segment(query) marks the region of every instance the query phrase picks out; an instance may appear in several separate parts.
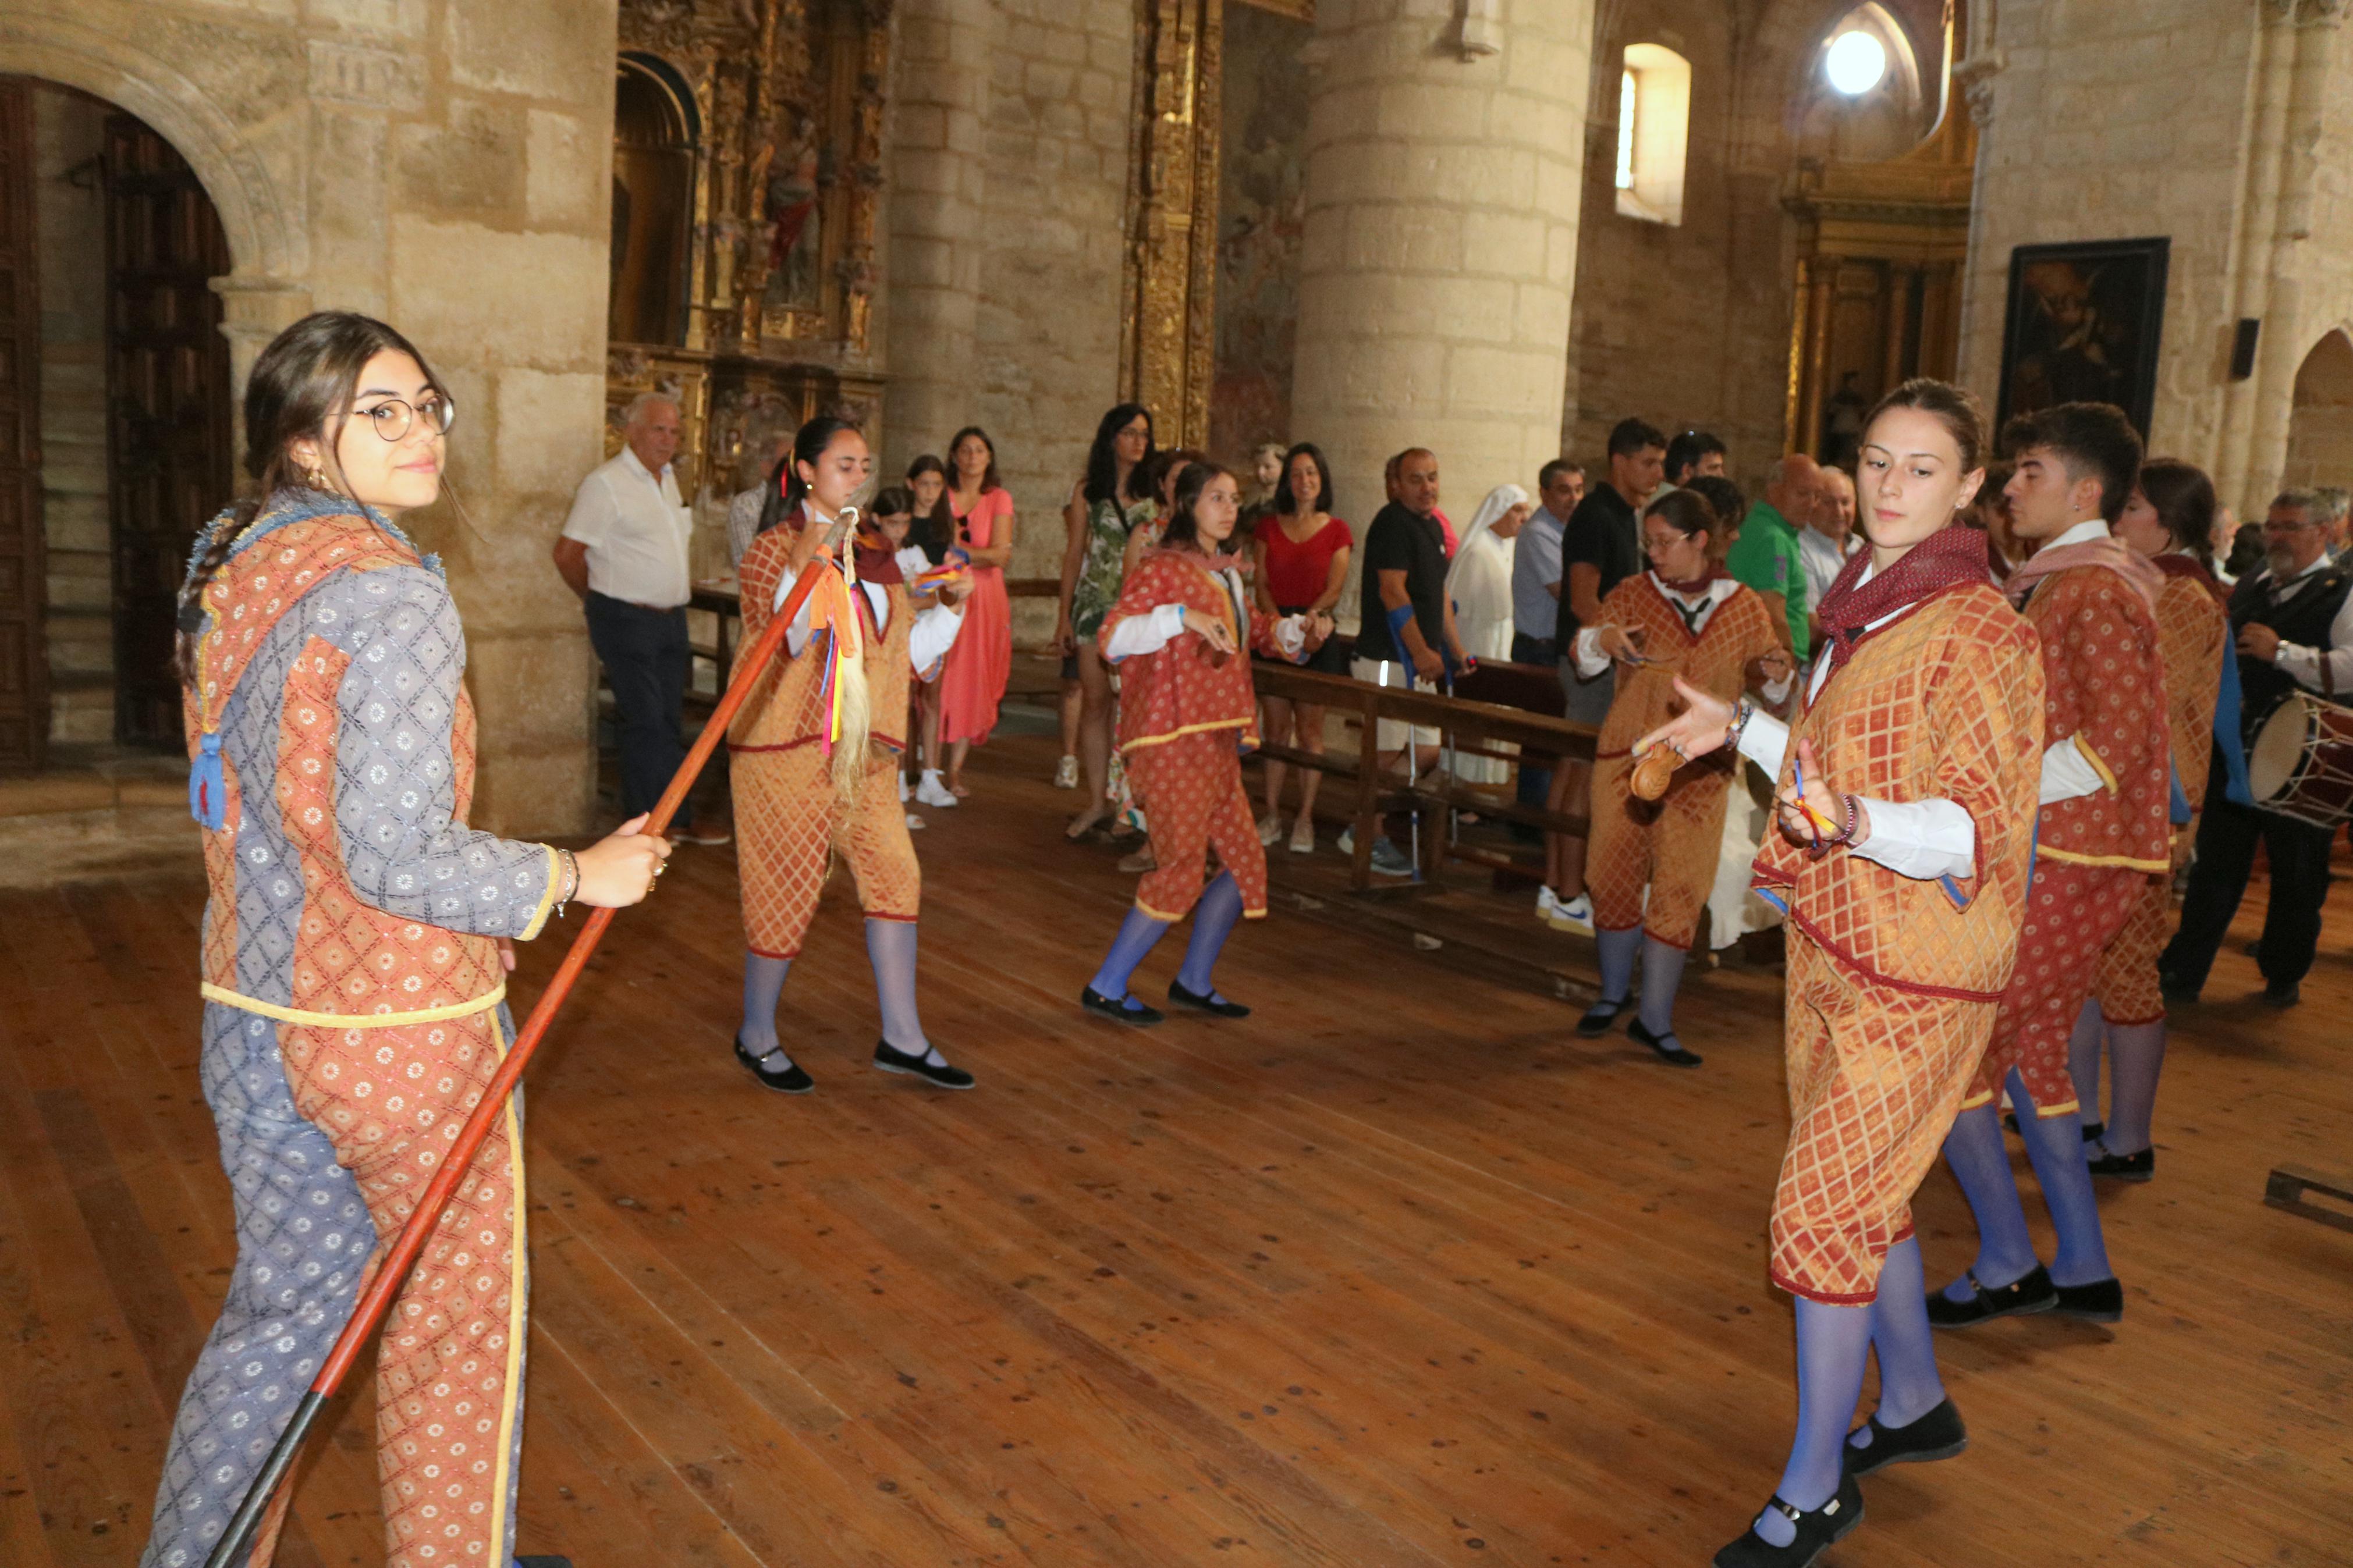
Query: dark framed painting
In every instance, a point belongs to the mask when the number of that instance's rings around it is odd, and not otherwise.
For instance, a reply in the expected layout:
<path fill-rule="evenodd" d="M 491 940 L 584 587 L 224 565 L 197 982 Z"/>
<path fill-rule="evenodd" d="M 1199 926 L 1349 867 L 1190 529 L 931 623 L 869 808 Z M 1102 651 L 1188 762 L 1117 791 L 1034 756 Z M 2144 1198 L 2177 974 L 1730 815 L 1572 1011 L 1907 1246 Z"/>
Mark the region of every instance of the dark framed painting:
<path fill-rule="evenodd" d="M 1997 420 L 2003 423 L 2013 416 L 2071 401 L 2107 402 L 2121 407 L 2145 440 L 2148 438 L 2165 306 L 2170 238 L 2160 237 L 2123 240 L 2072 242 L 2017 247 L 2011 254 Z"/>

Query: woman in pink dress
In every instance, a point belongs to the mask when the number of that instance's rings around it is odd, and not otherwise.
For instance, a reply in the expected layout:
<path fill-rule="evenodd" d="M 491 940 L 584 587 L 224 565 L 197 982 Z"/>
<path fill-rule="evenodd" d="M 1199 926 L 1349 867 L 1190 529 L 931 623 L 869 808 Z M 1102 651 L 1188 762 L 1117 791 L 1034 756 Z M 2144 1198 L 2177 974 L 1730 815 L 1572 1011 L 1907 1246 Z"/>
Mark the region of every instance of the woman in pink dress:
<path fill-rule="evenodd" d="M 962 769 L 971 743 L 986 742 L 996 722 L 1009 676 L 1011 647 L 1010 610 L 1003 574 L 1016 538 L 1014 506 L 997 474 L 993 444 L 982 429 L 968 426 L 954 437 L 948 457 L 955 475 L 946 498 L 955 521 L 957 544 L 970 555 L 974 584 L 965 604 L 964 625 L 940 680 L 940 738 L 947 746 L 947 790 L 959 800 L 970 793 L 962 781 Z"/>

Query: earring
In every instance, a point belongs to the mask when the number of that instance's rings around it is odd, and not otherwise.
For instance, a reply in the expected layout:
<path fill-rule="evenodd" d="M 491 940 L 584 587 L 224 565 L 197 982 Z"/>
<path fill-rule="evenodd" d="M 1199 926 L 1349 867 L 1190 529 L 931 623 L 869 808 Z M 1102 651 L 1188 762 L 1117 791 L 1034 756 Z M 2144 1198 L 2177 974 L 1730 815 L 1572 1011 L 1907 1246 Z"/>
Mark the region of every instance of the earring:
<path fill-rule="evenodd" d="M 315 490 L 324 490 L 328 482 L 322 467 L 314 464 L 308 471 L 305 477 L 308 487 Z"/>

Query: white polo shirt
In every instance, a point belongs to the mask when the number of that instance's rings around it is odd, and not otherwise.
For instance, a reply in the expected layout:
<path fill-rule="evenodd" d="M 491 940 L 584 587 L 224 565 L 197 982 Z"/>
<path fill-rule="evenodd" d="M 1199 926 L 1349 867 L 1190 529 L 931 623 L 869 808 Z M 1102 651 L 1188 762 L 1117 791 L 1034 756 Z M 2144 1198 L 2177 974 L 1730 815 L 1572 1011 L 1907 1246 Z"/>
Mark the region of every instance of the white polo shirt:
<path fill-rule="evenodd" d="M 671 465 L 667 464 L 656 477 L 626 444 L 618 455 L 592 471 L 581 483 L 562 535 L 586 546 L 591 591 L 617 599 L 659 609 L 684 605 L 690 597 L 689 547 L 692 526 L 691 509 L 682 505 Z"/>

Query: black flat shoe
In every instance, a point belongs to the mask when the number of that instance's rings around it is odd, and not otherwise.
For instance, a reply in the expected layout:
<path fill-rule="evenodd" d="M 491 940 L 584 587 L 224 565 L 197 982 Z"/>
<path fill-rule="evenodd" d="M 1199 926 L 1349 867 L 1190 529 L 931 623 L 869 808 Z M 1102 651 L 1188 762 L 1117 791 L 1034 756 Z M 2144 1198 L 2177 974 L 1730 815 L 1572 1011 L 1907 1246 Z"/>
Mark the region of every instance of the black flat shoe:
<path fill-rule="evenodd" d="M 1604 1001 L 1597 1003 L 1581 1016 L 1576 1027 L 1576 1033 L 1579 1037 L 1595 1038 L 1607 1035 L 1628 1008 L 1629 1003 Z"/>
<path fill-rule="evenodd" d="M 2084 1285 L 2056 1288 L 2054 1300 L 2050 1310 L 2057 1314 L 2086 1321 L 2108 1323 L 2119 1321 L 2124 1313 L 2124 1300 L 2120 1281 L 2111 1278 Z"/>
<path fill-rule="evenodd" d="M 2259 999 L 2263 1005 L 2281 1010 L 2300 1005 L 2300 984 L 2295 981 L 2269 983 Z"/>
<path fill-rule="evenodd" d="M 775 1051 L 756 1057 L 747 1051 L 739 1036 L 734 1044 L 734 1056 L 764 1087 L 775 1091 L 792 1094 L 807 1094 L 814 1089 L 814 1080 L 798 1064 L 789 1061 L 780 1069 L 765 1065 L 765 1058 Z"/>
<path fill-rule="evenodd" d="M 517 1568 L 574 1568 L 568 1557 L 558 1555 L 520 1555 L 513 1560 Z"/>
<path fill-rule="evenodd" d="M 1167 994 L 1172 1002 L 1223 1017 L 1239 1019 L 1249 1016 L 1252 1011 L 1249 1006 L 1218 999 L 1212 994 L 1196 994 L 1173 980 Z"/>
<path fill-rule="evenodd" d="M 2145 1184 L 2154 1178 L 2154 1147 L 2130 1154 L 2116 1154 L 2103 1150 L 2088 1161 L 2089 1173 L 2094 1177 Z"/>
<path fill-rule="evenodd" d="M 1671 1034 L 1665 1036 L 1654 1035 L 1638 1018 L 1629 1021 L 1628 1032 L 1630 1038 L 1650 1047 L 1664 1062 L 1679 1068 L 1694 1068 L 1702 1065 L 1704 1058 L 1683 1047 L 1678 1040 Z"/>
<path fill-rule="evenodd" d="M 2160 998 L 2169 1005 L 2186 1005 L 2198 1004 L 2200 1000 L 2202 987 L 2168 978 L 2160 977 Z"/>
<path fill-rule="evenodd" d="M 1955 1301 L 1940 1290 L 1930 1294 L 1926 1302 L 1928 1318 L 1934 1327 L 1951 1329 L 1968 1327 L 2002 1318 L 2052 1310 L 2059 1298 L 2045 1268 L 2038 1263 L 2028 1274 L 2009 1284 L 1989 1289 L 1978 1281 L 1972 1270 L 1967 1277 L 1976 1294 L 1969 1301 Z"/>
<path fill-rule="evenodd" d="M 1866 1420 L 1872 1441 L 1861 1448 L 1848 1443 L 1842 1454 L 1847 1475 L 1860 1478 L 1894 1464 L 1936 1461 L 1957 1456 L 1968 1447 L 1968 1434 L 1957 1410 L 1949 1398 L 1905 1426 L 1887 1427 L 1873 1415 Z"/>
<path fill-rule="evenodd" d="M 917 1077 L 939 1088 L 960 1090 L 973 1089 L 976 1081 L 971 1073 L 948 1064 L 932 1065 L 926 1058 L 928 1053 L 913 1054 L 901 1051 L 879 1039 L 872 1065 L 880 1070 Z"/>
<path fill-rule="evenodd" d="M 1852 1473 L 1845 1473 L 1833 1498 L 1814 1510 L 1800 1510 L 1776 1496 L 1767 1505 L 1790 1521 L 1796 1532 L 1788 1546 L 1774 1546 L 1757 1532 L 1754 1524 L 1739 1538 L 1721 1549 L 1713 1559 L 1715 1568 L 1807 1568 L 1831 1544 L 1841 1539 L 1862 1522 L 1864 1510 L 1860 1485 Z"/>
<path fill-rule="evenodd" d="M 1138 1002 L 1129 1006 L 1130 998 L 1114 1000 L 1103 994 L 1090 985 L 1082 989 L 1081 1004 L 1083 1008 L 1133 1026 L 1148 1026 L 1163 1022 L 1166 1015 Z"/>
<path fill-rule="evenodd" d="M 2094 1142 L 2105 1133 L 2105 1123 L 2096 1121 L 2084 1121 L 2081 1123 L 2082 1141 L 2087 1143 Z"/>

